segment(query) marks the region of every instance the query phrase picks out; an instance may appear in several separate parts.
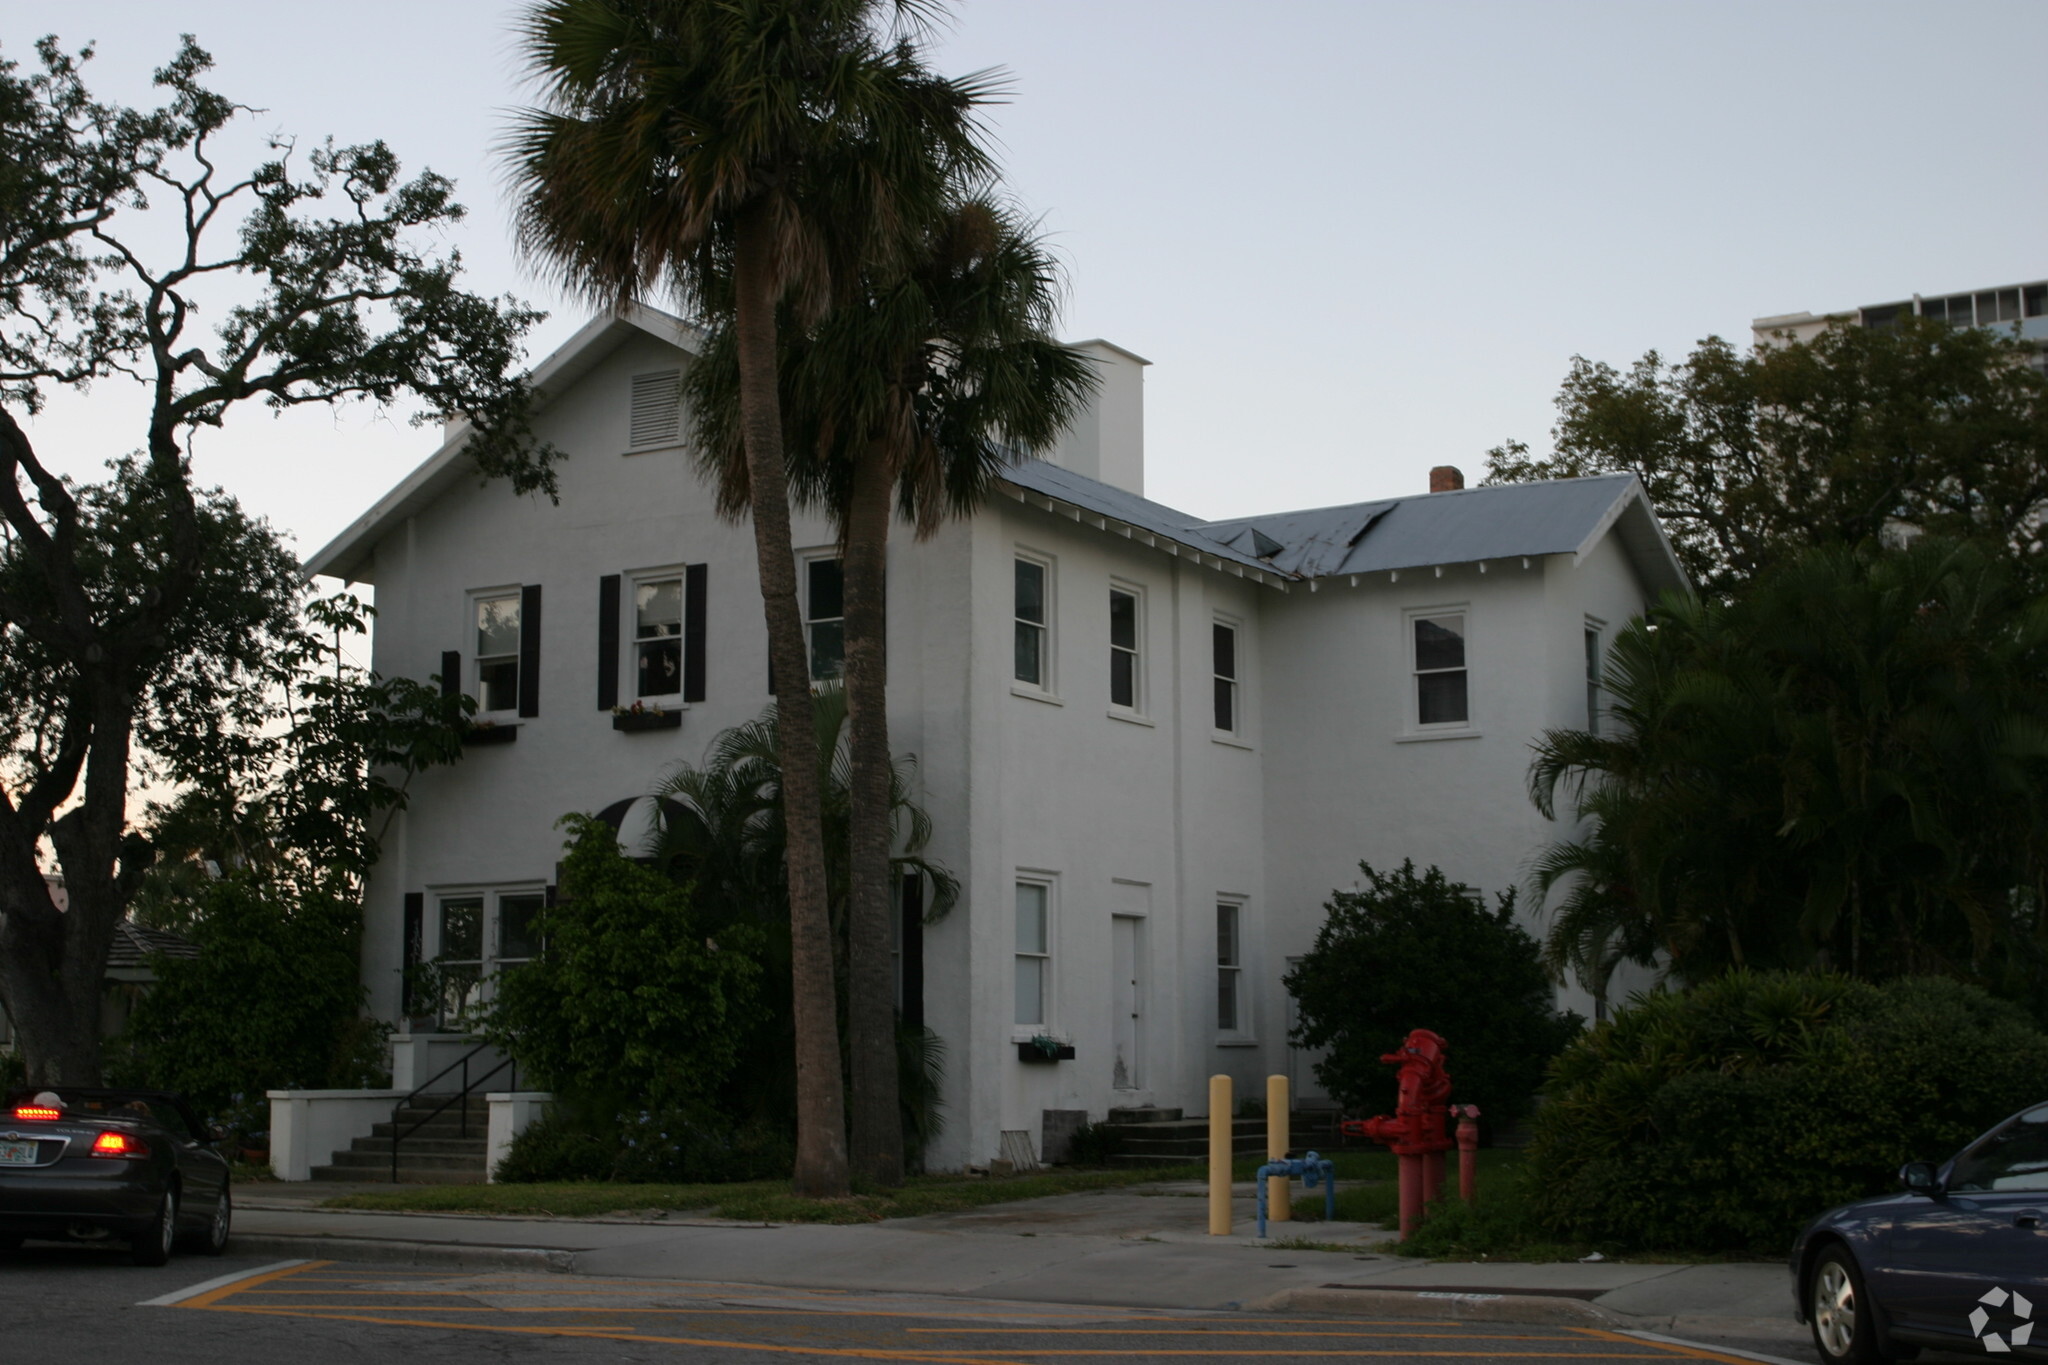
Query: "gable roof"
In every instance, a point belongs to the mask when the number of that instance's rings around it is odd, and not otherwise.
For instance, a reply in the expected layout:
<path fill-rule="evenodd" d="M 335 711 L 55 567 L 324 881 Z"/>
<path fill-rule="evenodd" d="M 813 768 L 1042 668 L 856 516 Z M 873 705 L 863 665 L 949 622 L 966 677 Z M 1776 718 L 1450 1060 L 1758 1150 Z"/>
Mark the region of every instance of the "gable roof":
<path fill-rule="evenodd" d="M 1010 468 L 1003 476 L 1012 496 L 1111 532 L 1155 542 L 1165 540 L 1170 554 L 1191 551 L 1200 562 L 1278 587 L 1332 577 L 1556 554 L 1587 555 L 1611 528 L 1650 590 L 1685 589 L 1689 583 L 1637 477 L 1626 473 L 1526 484 L 1502 485 L 1209 522 L 1043 461 L 1031 460 Z"/>
<path fill-rule="evenodd" d="M 1500 485 L 1210 522 L 1044 460 L 1027 459 L 1005 470 L 999 487 L 1014 499 L 1277 589 L 1325 578 L 1556 554 L 1587 555 L 1612 528 L 1638 573 L 1653 592 L 1690 586 L 1637 478 L 1627 473 L 1526 484 Z M 459 422 L 449 428 L 439 449 L 338 536 L 306 561 L 305 573 L 365 582 L 375 545 L 400 522 L 476 471 L 465 450 L 470 428 Z M 702 330 L 683 319 L 639 303 L 589 323 L 534 370 L 531 380 L 541 409 L 633 335 L 649 334 L 694 355 L 700 350 Z"/>
<path fill-rule="evenodd" d="M 117 923 L 114 937 L 109 948 L 107 963 L 109 969 L 147 969 L 152 955 L 176 958 L 193 959 L 201 955 L 197 945 L 173 932 L 147 927 L 125 919 Z"/>
<path fill-rule="evenodd" d="M 365 577 L 375 545 L 399 522 L 428 505 L 460 480 L 479 474 L 465 450 L 471 429 L 465 421 L 447 427 L 440 448 L 339 535 L 304 562 L 305 575 L 331 575 L 350 582 L 373 581 Z M 699 351 L 702 329 L 680 318 L 637 302 L 589 323 L 533 370 L 530 382 L 536 393 L 536 410 L 542 409 L 632 336 L 648 334 L 694 355 Z"/>

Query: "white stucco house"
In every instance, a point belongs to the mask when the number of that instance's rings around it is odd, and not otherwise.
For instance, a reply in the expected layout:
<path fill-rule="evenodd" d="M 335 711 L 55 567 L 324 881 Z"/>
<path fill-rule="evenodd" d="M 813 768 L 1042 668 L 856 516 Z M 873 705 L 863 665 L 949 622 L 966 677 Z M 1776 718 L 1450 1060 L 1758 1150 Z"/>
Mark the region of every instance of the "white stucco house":
<path fill-rule="evenodd" d="M 1654 594 L 1685 580 L 1640 485 L 1628 476 L 1451 491 L 1209 523 L 1146 499 L 1141 358 L 1097 340 L 1103 389 L 1058 450 L 1015 468 L 987 507 L 921 545 L 903 533 L 889 552 L 893 747 L 914 754 L 939 857 L 963 880 L 961 905 L 903 946 L 904 1004 L 946 1042 L 946 1128 L 929 1161 L 938 1169 L 987 1162 L 1020 1133 L 1036 1144 L 1043 1111 L 1162 1104 L 1201 1112 L 1205 1077 L 1227 1071 L 1244 1087 L 1277 1070 L 1314 1083 L 1288 1046 L 1283 971 L 1313 940 L 1330 889 L 1355 882 L 1357 862 L 1430 864 L 1487 893 L 1522 881 L 1530 854 L 1555 834 L 1524 795 L 1529 738 L 1547 726 L 1583 725 L 1599 704 L 1592 674 L 1607 639 Z M 600 810 L 649 792 L 666 770 L 768 704 L 768 670 L 750 527 L 722 522 L 693 468 L 674 394 L 696 333 L 669 316 L 640 309 L 592 323 L 540 368 L 540 434 L 567 452 L 558 505 L 480 481 L 462 452 L 462 430 L 309 562 L 312 573 L 375 586 L 374 666 L 385 674 L 456 674 L 498 732 L 456 767 L 423 775 L 371 881 L 364 970 L 376 1014 L 396 1020 L 407 955 L 470 960 L 482 975 L 532 952 L 524 927 L 554 874 L 563 812 Z M 820 669 L 837 652 L 837 566 L 827 525 L 798 519 L 804 601 Z M 642 698 L 680 717 L 671 727 L 620 731 L 612 708 Z M 1044 1034 L 1073 1044 L 1072 1060 L 1025 1062 L 1017 1044 Z"/>

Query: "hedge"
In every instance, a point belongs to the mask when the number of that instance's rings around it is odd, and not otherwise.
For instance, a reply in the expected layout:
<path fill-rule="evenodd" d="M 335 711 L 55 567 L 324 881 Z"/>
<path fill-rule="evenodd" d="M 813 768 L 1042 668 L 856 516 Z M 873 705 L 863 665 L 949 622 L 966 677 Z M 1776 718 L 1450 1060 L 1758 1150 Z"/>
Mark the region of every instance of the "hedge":
<path fill-rule="evenodd" d="M 1534 1126 L 1527 1165 L 1538 1219 L 1554 1234 L 1574 1240 L 1676 1250 L 1780 1252 L 1806 1221 L 1829 1207 L 1895 1188 L 1897 1167 L 1910 1159 L 1944 1160 L 1977 1134 L 2020 1108 L 2048 1099 L 2048 1040 L 2023 1010 L 1974 987 L 1943 979 L 1903 979 L 1877 986 L 1830 975 L 1735 972 L 1687 992 L 1639 996 L 1558 1056 Z"/>

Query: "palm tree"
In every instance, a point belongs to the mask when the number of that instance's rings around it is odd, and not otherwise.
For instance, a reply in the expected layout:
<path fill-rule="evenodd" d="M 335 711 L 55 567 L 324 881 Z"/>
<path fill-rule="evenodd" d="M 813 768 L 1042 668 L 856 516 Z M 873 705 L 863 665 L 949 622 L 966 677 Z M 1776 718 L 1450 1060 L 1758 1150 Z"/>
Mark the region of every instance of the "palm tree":
<path fill-rule="evenodd" d="M 767 929 L 772 966 L 781 966 L 789 950 L 785 925 L 779 934 L 773 917 L 786 900 L 781 766 L 776 710 L 772 707 L 755 720 L 719 733 L 701 764 L 679 766 L 656 790 L 660 831 L 649 851 L 666 875 L 693 886 L 697 909 L 711 927 L 739 919 Z M 821 687 L 815 698 L 829 901 L 835 941 L 845 955 L 852 881 L 850 827 L 854 819 L 853 767 L 845 690 L 835 684 Z M 927 920 L 942 917 L 957 903 L 959 886 L 950 870 L 924 855 L 932 834 L 931 817 L 910 798 L 914 763 L 893 760 L 881 809 L 886 810 L 893 849 L 886 872 L 893 881 L 915 874 L 928 889 Z M 914 1031 L 907 1045 L 892 1035 L 891 1061 L 912 1084 L 936 1067 L 930 1040 Z M 935 1094 L 925 1093 L 900 1105 L 901 1118 L 927 1137 L 935 1130 Z M 775 1095 L 789 1088 L 776 1060 L 759 1067 L 763 1102 L 773 1109 Z"/>
<path fill-rule="evenodd" d="M 1540 738 L 1530 780 L 1537 806 L 1551 816 L 1561 791 L 1573 799 L 1584 830 L 1540 856 L 1534 874 L 1539 894 L 1569 888 L 1555 906 L 1548 951 L 1554 969 L 1570 965 L 1596 989 L 1616 959 L 1656 962 L 1689 983 L 1738 967 L 1839 970 L 1868 980 L 1931 972 L 2011 986 L 2035 957 L 2048 837 L 2042 778 L 2048 751 L 2048 691 L 2039 684 L 2048 655 L 2048 602 L 2028 599 L 2008 564 L 1970 544 L 1924 539 L 1905 550 L 1833 547 L 1809 551 L 1762 574 L 1733 601 L 1668 600 L 1618 638 L 1606 676 L 1617 732 L 1550 731 Z"/>
<path fill-rule="evenodd" d="M 849 1010 L 854 1173 L 881 1185 L 900 1184 L 904 1167 L 890 982 L 891 824 L 886 794 L 892 771 L 887 717 L 886 550 L 898 509 L 926 536 L 978 505 L 1006 464 L 1057 439 L 1093 391 L 1097 378 L 1086 355 L 1054 339 L 1063 279 L 1048 247 L 1016 210 L 988 192 L 963 194 L 925 226 L 907 263 L 868 272 L 858 295 L 807 328 L 786 330 L 782 372 L 786 440 L 799 495 L 830 510 L 838 526 L 844 565 L 845 684 L 852 724 Z M 743 455 L 729 366 L 711 362 L 694 371 L 689 383 L 706 459 L 731 467 Z M 737 343 L 730 331 L 713 330 L 706 358 L 718 357 Z"/>
<path fill-rule="evenodd" d="M 734 331 L 746 478 L 719 491 L 724 510 L 751 512 L 779 714 L 788 826 L 787 855 L 800 1113 L 795 1185 L 801 1193 L 832 1197 L 848 1190 L 813 722 L 795 573 L 776 375 L 778 307 L 786 305 L 805 321 L 819 317 L 863 268 L 900 254 L 904 224 L 922 222 L 957 169 L 985 164 L 971 110 L 991 93 L 985 81 L 940 79 L 927 72 L 910 40 L 891 42 L 883 24 L 922 21 L 921 0 L 547 0 L 526 12 L 521 37 L 545 105 L 519 113 L 506 147 L 522 248 L 570 287 L 610 307 L 664 285 L 687 305 L 727 319 Z"/>

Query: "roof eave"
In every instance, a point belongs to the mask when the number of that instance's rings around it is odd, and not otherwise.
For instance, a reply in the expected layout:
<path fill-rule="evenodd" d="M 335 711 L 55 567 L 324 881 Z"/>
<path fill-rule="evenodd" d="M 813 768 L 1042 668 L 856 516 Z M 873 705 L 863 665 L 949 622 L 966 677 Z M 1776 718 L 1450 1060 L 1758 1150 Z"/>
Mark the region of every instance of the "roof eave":
<path fill-rule="evenodd" d="M 1300 579 L 1268 566 L 1248 563 L 1235 556 L 1217 554 L 1213 546 L 1206 548 L 1187 538 L 1169 535 L 1152 528 L 1136 526 L 1123 520 L 1003 479 L 998 486 L 1014 501 L 1125 538 L 1175 557 L 1189 559 L 1200 566 L 1259 583 L 1283 592 Z"/>
<path fill-rule="evenodd" d="M 1633 477 L 1572 555 L 1574 567 L 1582 563 L 1604 537 L 1613 530 L 1639 576 L 1656 591 L 1673 590 L 1689 593 L 1693 587 L 1639 479 Z"/>

